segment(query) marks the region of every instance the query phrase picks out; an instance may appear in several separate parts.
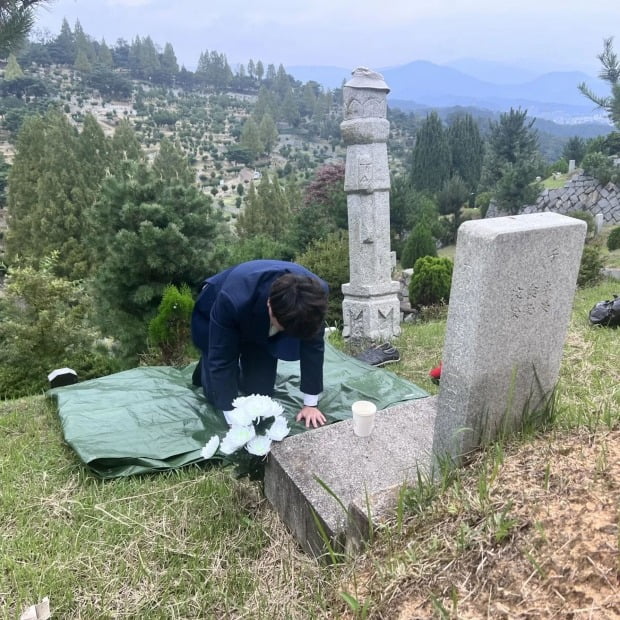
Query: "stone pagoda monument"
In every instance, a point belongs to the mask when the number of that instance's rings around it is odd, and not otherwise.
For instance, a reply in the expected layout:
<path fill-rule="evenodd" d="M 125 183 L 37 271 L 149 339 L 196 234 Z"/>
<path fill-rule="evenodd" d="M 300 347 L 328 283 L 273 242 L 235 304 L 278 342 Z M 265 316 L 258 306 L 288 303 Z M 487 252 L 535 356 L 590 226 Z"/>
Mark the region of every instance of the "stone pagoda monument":
<path fill-rule="evenodd" d="M 344 119 L 340 127 L 346 147 L 345 191 L 347 195 L 349 238 L 350 281 L 342 286 L 344 297 L 343 306 L 344 336 L 356 340 L 388 340 L 400 333 L 400 304 L 397 295 L 399 284 L 391 279 L 389 192 L 390 184 L 387 151 L 388 128 L 386 95 L 390 91 L 381 74 L 361 67 L 355 70 L 343 89 Z"/>

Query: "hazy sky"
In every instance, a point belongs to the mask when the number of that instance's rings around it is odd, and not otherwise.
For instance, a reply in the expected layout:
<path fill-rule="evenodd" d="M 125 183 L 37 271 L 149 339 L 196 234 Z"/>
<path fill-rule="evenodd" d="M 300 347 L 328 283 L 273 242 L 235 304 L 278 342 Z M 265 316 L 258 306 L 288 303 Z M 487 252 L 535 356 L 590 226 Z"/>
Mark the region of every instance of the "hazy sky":
<path fill-rule="evenodd" d="M 251 59 L 279 65 L 327 65 L 351 68 L 362 65 L 377 69 L 422 59 L 442 63 L 466 57 L 513 62 L 532 67 L 537 62 L 542 71 L 553 69 L 584 70 L 594 75 L 600 66 L 595 56 L 602 50 L 602 39 L 616 35 L 616 49 L 620 48 L 620 2 L 615 0 L 298 0 L 52 0 L 38 11 L 35 29 L 47 29 L 55 36 L 64 16 L 72 26 L 78 18 L 86 33 L 112 44 L 120 37 L 130 41 L 133 37 L 150 35 L 156 44 L 172 43 L 180 63 L 193 70 L 202 50 L 214 50 L 225 54 L 231 65 Z"/>

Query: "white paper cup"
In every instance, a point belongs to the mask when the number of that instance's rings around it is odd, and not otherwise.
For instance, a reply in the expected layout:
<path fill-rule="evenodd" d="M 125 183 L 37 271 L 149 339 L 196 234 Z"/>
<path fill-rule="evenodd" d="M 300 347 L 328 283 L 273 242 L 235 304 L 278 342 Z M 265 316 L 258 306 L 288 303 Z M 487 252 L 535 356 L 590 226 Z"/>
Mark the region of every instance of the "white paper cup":
<path fill-rule="evenodd" d="M 365 401 L 357 401 L 352 404 L 353 430 L 355 435 L 361 437 L 368 437 L 372 432 L 374 427 L 376 410 L 376 405 L 369 401 Z"/>

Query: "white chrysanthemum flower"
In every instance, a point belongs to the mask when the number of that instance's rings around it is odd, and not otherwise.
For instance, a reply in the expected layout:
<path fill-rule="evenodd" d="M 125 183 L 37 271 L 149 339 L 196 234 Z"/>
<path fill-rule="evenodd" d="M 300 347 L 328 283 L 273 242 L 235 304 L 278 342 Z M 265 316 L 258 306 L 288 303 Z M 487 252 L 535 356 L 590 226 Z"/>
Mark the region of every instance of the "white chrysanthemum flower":
<path fill-rule="evenodd" d="M 283 414 L 283 407 L 271 398 L 265 395 L 251 394 L 253 395 L 236 398 L 233 402 L 233 407 L 246 411 L 253 416 L 253 419 L 262 418 L 267 418 L 272 416 L 276 417 Z"/>
<path fill-rule="evenodd" d="M 255 418 L 255 416 L 249 408 L 239 407 L 235 407 L 232 411 L 228 411 L 225 416 L 227 421 L 230 426 L 248 426 L 252 424 Z"/>
<path fill-rule="evenodd" d="M 264 435 L 259 435 L 250 440 L 246 445 L 246 450 L 251 454 L 259 456 L 263 456 L 267 454 L 270 450 L 271 446 L 271 439 Z"/>
<path fill-rule="evenodd" d="M 205 460 L 212 458 L 219 446 L 220 442 L 218 435 L 214 435 L 206 444 L 201 451 L 201 455 Z"/>
<path fill-rule="evenodd" d="M 281 441 L 290 433 L 290 429 L 287 422 L 286 418 L 281 416 L 277 416 L 274 422 L 266 432 L 267 437 L 274 441 Z"/>
<path fill-rule="evenodd" d="M 249 441 L 254 438 L 256 434 L 253 425 L 247 426 L 232 426 L 221 442 L 219 448 L 222 453 L 229 455 L 245 445 Z"/>

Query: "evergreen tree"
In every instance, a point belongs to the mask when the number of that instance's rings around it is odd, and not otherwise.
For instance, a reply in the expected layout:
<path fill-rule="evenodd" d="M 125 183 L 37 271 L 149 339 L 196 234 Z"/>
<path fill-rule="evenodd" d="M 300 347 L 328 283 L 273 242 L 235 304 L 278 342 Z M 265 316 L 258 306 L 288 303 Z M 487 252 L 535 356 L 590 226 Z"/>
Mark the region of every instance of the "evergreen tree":
<path fill-rule="evenodd" d="M 76 49 L 74 36 L 67 20 L 63 19 L 59 34 L 50 45 L 50 55 L 53 62 L 58 64 L 67 65 L 73 65 L 76 57 Z"/>
<path fill-rule="evenodd" d="M 33 9 L 36 5 L 44 3 L 47 0 L 3 0 L 0 4 L 0 57 L 4 58 L 11 52 L 15 51 L 26 38 L 34 23 L 34 14 Z"/>
<path fill-rule="evenodd" d="M 97 65 L 102 68 L 109 71 L 113 69 L 114 65 L 113 56 L 111 51 L 104 40 L 102 40 L 99 46 L 97 57 Z"/>
<path fill-rule="evenodd" d="M 437 200 L 439 208 L 439 212 L 443 215 L 451 216 L 452 226 L 452 242 L 456 239 L 457 231 L 461 223 L 461 210 L 468 200 L 470 192 L 466 183 L 457 175 L 455 175 L 445 182 L 443 188 L 437 195 Z"/>
<path fill-rule="evenodd" d="M 76 53 L 75 63 L 77 69 L 82 70 L 77 67 L 77 59 L 80 53 L 84 56 L 91 67 L 96 61 L 96 52 L 91 40 L 85 33 L 78 19 L 75 24 L 73 34 L 74 32 L 74 37 Z"/>
<path fill-rule="evenodd" d="M 578 88 L 584 95 L 598 106 L 606 110 L 615 126 L 620 130 L 620 59 L 613 48 L 613 37 L 604 40 L 602 53 L 597 56 L 602 66 L 599 75 L 601 79 L 608 82 L 611 87 L 611 95 L 607 96 L 599 96 L 589 89 L 585 82 L 581 83 Z"/>
<path fill-rule="evenodd" d="M 159 178 L 165 181 L 175 183 L 181 183 L 185 185 L 190 185 L 195 182 L 195 173 L 188 163 L 187 156 L 169 140 L 165 138 L 161 141 L 159 152 L 153 162 L 153 171 Z"/>
<path fill-rule="evenodd" d="M 576 166 L 580 165 L 586 153 L 587 146 L 585 141 L 581 138 L 577 136 L 572 136 L 565 145 L 561 156 L 568 162 L 574 159 Z"/>
<path fill-rule="evenodd" d="M 174 180 L 175 171 L 156 171 L 145 163 L 127 161 L 114 176 L 107 177 L 103 184 L 100 199 L 92 210 L 92 241 L 101 262 L 94 285 L 94 293 L 99 311 L 99 321 L 104 332 L 115 337 L 122 344 L 124 355 L 134 356 L 146 350 L 147 328 L 156 311 L 164 290 L 170 283 L 178 287 L 187 284 L 193 287 L 207 274 L 216 272 L 223 267 L 223 258 L 216 242 L 226 240 L 226 229 L 220 214 L 213 209 L 211 198 L 202 193 L 196 186 Z"/>
<path fill-rule="evenodd" d="M 316 171 L 314 177 L 305 189 L 302 201 L 292 201 L 294 216 L 292 224 L 292 241 L 297 253 L 303 252 L 310 243 L 319 239 L 324 239 L 331 233 L 348 230 L 348 216 L 346 195 L 344 189 L 344 163 L 324 165 Z"/>
<path fill-rule="evenodd" d="M 177 60 L 173 47 L 170 43 L 166 43 L 162 54 L 160 63 L 161 69 L 162 80 L 165 84 L 172 85 L 179 71 Z"/>
<path fill-rule="evenodd" d="M 476 193 L 481 177 L 484 153 L 484 144 L 477 124 L 471 115 L 458 116 L 448 130 L 447 134 L 450 147 L 451 159 L 451 175 L 461 177 L 472 196 Z"/>
<path fill-rule="evenodd" d="M 279 240 L 288 238 L 291 222 L 291 207 L 290 196 L 286 189 L 281 186 L 276 175 L 272 177 L 264 173 L 257 187 L 252 183 L 245 200 L 245 210 L 238 216 L 236 224 L 236 232 L 241 239 L 247 239 L 255 236 L 262 235 L 273 240 Z"/>
<path fill-rule="evenodd" d="M 247 72 L 249 77 L 253 80 L 255 77 L 255 66 L 254 62 L 251 58 L 248 62 L 247 67 Z"/>
<path fill-rule="evenodd" d="M 32 117 L 27 119 L 19 135 L 17 149 L 9 180 L 9 233 L 7 237 L 7 253 L 12 260 L 19 255 L 28 263 L 36 267 L 43 258 L 56 250 L 59 254 L 57 272 L 60 276 L 80 280 L 88 275 L 92 266 L 89 247 L 84 238 L 86 228 L 85 211 L 95 196 L 101 177 L 105 172 L 105 165 L 89 165 L 91 157 L 98 158 L 101 154 L 81 144 L 77 131 L 62 114 L 52 110 L 42 119 Z M 91 134 L 90 129 L 84 140 L 89 140 Z"/>
<path fill-rule="evenodd" d="M 116 128 L 112 138 L 111 149 L 112 156 L 111 159 L 115 170 L 125 162 L 130 161 L 140 161 L 144 160 L 145 156 L 138 139 L 129 120 L 123 119 Z"/>
<path fill-rule="evenodd" d="M 401 264 L 404 269 L 408 269 L 413 267 L 418 259 L 427 256 L 437 256 L 436 244 L 427 221 L 422 220 L 414 226 L 405 243 L 401 258 Z"/>
<path fill-rule="evenodd" d="M 263 81 L 262 80 L 264 75 L 264 66 L 261 60 L 258 60 L 256 64 L 256 77 L 259 83 Z"/>
<path fill-rule="evenodd" d="M 257 158 L 264 150 L 264 146 L 261 140 L 258 126 L 252 117 L 248 117 L 243 126 L 239 142 L 241 147 L 249 152 L 253 158 Z"/>
<path fill-rule="evenodd" d="M 499 208 L 517 214 L 523 206 L 532 203 L 540 191 L 540 185 L 534 182 L 541 166 L 536 131 L 532 129 L 535 119 L 527 120 L 527 111 L 515 110 L 511 108 L 509 112 L 501 115 L 498 122 L 492 122 L 488 142 L 488 149 L 484 176 L 487 186 L 496 190 L 496 198 Z"/>
<path fill-rule="evenodd" d="M 85 52 L 80 48 L 77 53 L 74 65 L 75 69 L 81 72 L 86 73 L 90 72 L 92 69 L 92 67 Z"/>
<path fill-rule="evenodd" d="M 274 120 L 270 114 L 266 113 L 262 118 L 258 128 L 259 137 L 266 153 L 270 154 L 272 151 L 278 140 L 279 135 Z"/>
<path fill-rule="evenodd" d="M 450 149 L 447 137 L 439 117 L 436 112 L 431 112 L 422 124 L 416 135 L 416 142 L 412 153 L 411 184 L 415 189 L 432 193 L 438 192 L 449 177 L 451 164 L 450 159 Z"/>
<path fill-rule="evenodd" d="M 14 80 L 23 77 L 24 75 L 22 70 L 18 63 L 16 58 L 14 54 L 10 54 L 8 58 L 4 73 L 4 79 L 8 81 Z"/>

